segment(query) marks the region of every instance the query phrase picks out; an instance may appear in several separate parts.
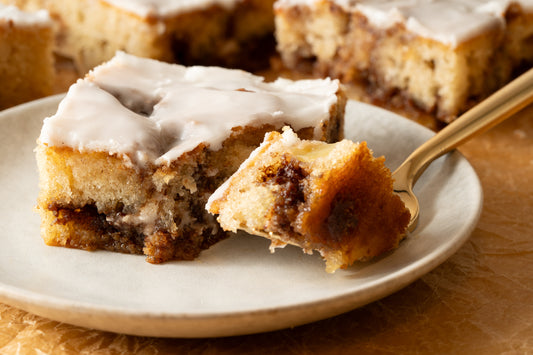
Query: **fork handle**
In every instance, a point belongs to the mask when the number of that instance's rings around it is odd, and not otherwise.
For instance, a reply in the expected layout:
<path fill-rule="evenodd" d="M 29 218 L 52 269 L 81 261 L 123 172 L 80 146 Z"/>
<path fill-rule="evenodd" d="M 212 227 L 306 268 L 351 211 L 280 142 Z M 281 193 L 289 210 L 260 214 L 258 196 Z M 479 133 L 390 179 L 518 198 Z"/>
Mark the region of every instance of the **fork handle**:
<path fill-rule="evenodd" d="M 503 121 L 533 102 L 533 68 L 511 82 L 465 113 L 415 150 L 397 170 L 408 169 L 407 175 L 411 175 L 413 184 L 432 161 L 450 151 L 469 139 L 473 136 L 489 129 Z"/>

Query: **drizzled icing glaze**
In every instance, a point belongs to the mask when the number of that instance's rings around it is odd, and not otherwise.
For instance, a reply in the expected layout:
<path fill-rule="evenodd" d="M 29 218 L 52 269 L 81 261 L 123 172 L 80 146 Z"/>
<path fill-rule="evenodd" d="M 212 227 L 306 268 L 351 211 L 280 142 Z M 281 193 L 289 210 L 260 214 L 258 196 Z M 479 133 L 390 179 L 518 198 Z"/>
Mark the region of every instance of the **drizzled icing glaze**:
<path fill-rule="evenodd" d="M 262 78 L 243 71 L 211 67 L 185 67 L 132 56 L 119 51 L 114 58 L 90 72 L 85 79 L 81 79 L 71 87 L 59 106 L 56 114 L 45 119 L 39 141 L 50 146 L 68 146 L 81 152 L 94 151 L 104 151 L 129 157 L 133 163 L 142 165 L 148 163 L 159 165 L 167 164 L 204 142 L 210 149 L 217 150 L 230 134 L 233 127 L 261 125 L 267 122 L 279 127 L 289 123 L 295 130 L 307 127 L 315 127 L 315 136 L 319 137 L 319 124 L 328 118 L 331 106 L 337 102 L 338 81 L 329 79 L 292 81 L 283 78 L 271 83 L 265 83 Z"/>
<path fill-rule="evenodd" d="M 10 20 L 20 25 L 51 25 L 51 18 L 46 10 L 41 10 L 34 12 L 29 12 L 23 11 L 12 5 L 7 6 L 5 5 L 0 5 L 0 21 L 6 20 Z"/>
<path fill-rule="evenodd" d="M 350 12 L 358 12 L 363 14 L 373 26 L 385 29 L 389 28 L 399 23 L 403 23 L 408 30 L 427 38 L 433 39 L 449 45 L 455 46 L 495 26 L 505 27 L 504 13 L 512 3 L 519 4 L 524 10 L 533 11 L 533 0 L 400 0 L 330 0 Z M 287 6 L 302 5 L 311 6 L 319 0 L 279 0 L 275 6 L 280 9 Z"/>
<path fill-rule="evenodd" d="M 158 17 L 162 17 L 176 14 L 182 12 L 196 10 L 208 7 L 214 5 L 220 6 L 226 8 L 232 8 L 237 3 L 243 0 L 102 0 L 109 4 L 133 13 L 143 17 L 147 17 L 151 16 Z"/>

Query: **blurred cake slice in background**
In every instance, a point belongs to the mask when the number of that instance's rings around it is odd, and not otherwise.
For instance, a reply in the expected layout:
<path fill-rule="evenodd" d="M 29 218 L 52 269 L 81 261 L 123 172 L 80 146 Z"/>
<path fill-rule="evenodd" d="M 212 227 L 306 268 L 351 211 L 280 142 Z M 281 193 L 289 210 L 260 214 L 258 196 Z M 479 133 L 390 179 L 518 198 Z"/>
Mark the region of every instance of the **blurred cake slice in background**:
<path fill-rule="evenodd" d="M 124 51 L 134 55 L 187 65 L 212 65 L 248 69 L 266 68 L 269 63 L 269 57 L 275 52 L 273 10 L 273 0 L 164 0 L 160 1 L 138 0 L 0 0 L 0 2 L 15 4 L 28 9 L 46 8 L 55 20 L 58 30 L 56 45 L 57 54 L 73 60 L 79 74 L 82 75 L 95 66 L 112 58 L 117 50 Z"/>
<path fill-rule="evenodd" d="M 43 10 L 35 12 L 24 12 L 14 6 L 8 6 L 0 5 L 0 109 L 4 109 L 21 103 L 53 94 L 55 80 L 54 59 L 52 54 L 54 39 L 52 22 L 47 12 Z"/>
<path fill-rule="evenodd" d="M 293 70 L 312 70 L 316 75 L 337 77 L 346 82 L 355 82 L 363 85 L 372 100 L 385 106 L 413 107 L 422 112 L 427 112 L 442 121 L 449 122 L 506 83 L 519 72 L 533 65 L 533 2 L 529 0 L 493 0 L 489 1 L 469 0 L 415 0 L 411 1 L 347 0 L 279 0 L 275 6 L 275 18 L 278 46 L 284 65 Z"/>

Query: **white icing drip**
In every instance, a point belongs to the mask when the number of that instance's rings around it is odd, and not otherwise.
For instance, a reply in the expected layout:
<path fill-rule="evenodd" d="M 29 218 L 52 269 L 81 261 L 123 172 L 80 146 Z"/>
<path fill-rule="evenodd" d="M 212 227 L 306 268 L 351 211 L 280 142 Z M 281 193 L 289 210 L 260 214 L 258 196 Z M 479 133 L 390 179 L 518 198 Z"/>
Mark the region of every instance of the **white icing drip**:
<path fill-rule="evenodd" d="M 399 23 L 403 23 L 407 29 L 421 36 L 437 40 L 449 45 L 455 46 L 495 26 L 505 26 L 504 14 L 511 3 L 520 4 L 525 11 L 533 11 L 533 0 L 397 0 L 330 0 L 348 11 L 362 13 L 369 21 L 373 25 L 379 28 L 387 29 Z M 288 6 L 301 5 L 312 6 L 317 0 L 279 0 L 275 6 L 281 8 Z"/>
<path fill-rule="evenodd" d="M 156 17 L 162 17 L 176 14 L 181 12 L 185 12 L 203 9 L 207 7 L 215 5 L 225 8 L 232 8 L 237 3 L 243 0 L 103 0 L 109 4 L 133 13 L 143 17 L 155 16 Z"/>
<path fill-rule="evenodd" d="M 5 20 L 10 20 L 19 25 L 51 25 L 51 18 L 46 10 L 41 10 L 34 12 L 29 12 L 23 11 L 14 6 L 10 5 L 11 6 L 0 5 L 0 21 Z"/>
<path fill-rule="evenodd" d="M 240 126 L 261 125 L 268 122 L 278 127 L 289 124 L 296 130 L 307 127 L 315 127 L 329 117 L 330 107 L 336 103 L 340 83 L 335 79 L 294 81 L 280 79 L 272 83 L 265 83 L 262 78 L 243 71 L 211 67 L 185 67 L 132 56 L 119 51 L 113 59 L 95 69 L 84 79 L 73 85 L 54 116 L 45 119 L 39 141 L 50 146 L 68 146 L 80 151 L 107 151 L 113 154 L 126 154 L 136 164 L 152 163 L 159 165 L 167 164 L 202 143 L 206 143 L 210 149 L 217 150 L 230 134 L 233 127 Z"/>
<path fill-rule="evenodd" d="M 111 154 L 128 153 L 133 160 L 140 161 L 153 160 L 157 158 L 162 148 L 159 142 L 159 132 L 155 122 L 128 109 L 110 94 L 89 81 L 79 80 L 76 84 L 72 85 L 66 98 L 61 102 L 55 115 L 45 119 L 42 129 L 40 140 L 44 143 L 57 146 L 69 146 L 81 152 L 98 151 L 106 150 Z"/>

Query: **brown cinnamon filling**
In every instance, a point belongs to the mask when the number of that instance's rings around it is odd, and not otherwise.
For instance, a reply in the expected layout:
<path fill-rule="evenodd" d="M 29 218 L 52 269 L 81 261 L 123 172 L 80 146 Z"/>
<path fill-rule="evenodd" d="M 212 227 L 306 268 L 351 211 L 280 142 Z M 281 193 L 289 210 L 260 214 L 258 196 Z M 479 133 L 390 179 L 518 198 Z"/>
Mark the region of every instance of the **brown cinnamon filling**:
<path fill-rule="evenodd" d="M 263 182 L 274 184 L 280 186 L 280 193 L 277 195 L 274 210 L 275 214 L 272 219 L 273 227 L 281 231 L 288 232 L 292 231 L 291 222 L 295 220 L 299 212 L 299 206 L 305 202 L 305 195 L 304 191 L 305 187 L 304 182 L 308 174 L 298 163 L 297 161 L 284 157 L 280 166 L 271 166 L 266 168 L 264 172 Z"/>
<path fill-rule="evenodd" d="M 88 205 L 76 208 L 56 205 L 51 205 L 47 208 L 53 212 L 56 217 L 56 223 L 64 225 L 71 222 L 76 225 L 78 230 L 82 230 L 100 236 L 99 238 L 87 238 L 86 233 L 80 233 L 78 238 L 74 237 L 70 238 L 68 247 L 78 248 L 88 250 L 93 250 L 100 249 L 127 253 L 136 254 L 142 254 L 142 250 L 144 242 L 144 235 L 133 227 L 119 229 L 108 222 L 105 214 L 98 213 L 97 208 L 92 205 Z"/>
<path fill-rule="evenodd" d="M 193 260 L 205 249 L 228 236 L 222 229 L 213 230 L 212 228 L 205 228 L 198 236 L 198 231 L 185 230 L 179 235 L 174 235 L 160 230 L 151 235 L 145 235 L 137 226 L 121 223 L 120 228 L 108 221 L 106 214 L 99 213 L 94 205 L 88 205 L 81 207 L 73 207 L 54 205 L 49 205 L 48 209 L 56 216 L 56 223 L 65 225 L 71 222 L 76 226 L 76 231 L 71 234 L 66 247 L 88 250 L 105 250 L 133 254 L 145 254 L 149 263 L 160 263 L 170 260 Z"/>
<path fill-rule="evenodd" d="M 331 211 L 326 223 L 329 234 L 332 240 L 339 243 L 346 239 L 347 239 L 356 234 L 358 223 L 356 202 L 351 198 L 347 198 L 339 194 L 338 194 L 331 203 Z"/>

